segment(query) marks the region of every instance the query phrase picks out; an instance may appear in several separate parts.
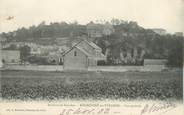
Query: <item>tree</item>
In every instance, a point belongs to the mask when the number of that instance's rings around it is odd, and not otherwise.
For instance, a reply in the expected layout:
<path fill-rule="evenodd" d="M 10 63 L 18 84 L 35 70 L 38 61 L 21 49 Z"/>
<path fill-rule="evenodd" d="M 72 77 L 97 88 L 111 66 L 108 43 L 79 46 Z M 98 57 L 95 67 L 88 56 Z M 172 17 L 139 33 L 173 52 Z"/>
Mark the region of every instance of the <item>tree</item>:
<path fill-rule="evenodd" d="M 113 64 L 118 60 L 123 59 L 121 52 L 121 48 L 123 48 L 123 53 L 127 55 L 127 52 L 131 50 L 129 57 L 133 55 L 135 60 L 143 60 L 144 58 L 161 59 L 168 59 L 170 65 L 179 65 L 182 63 L 181 60 L 183 37 L 179 37 L 169 34 L 161 36 L 157 34 L 150 29 L 145 29 L 140 26 L 135 22 L 131 21 L 123 21 L 123 20 L 115 18 L 111 20 L 111 24 L 104 25 L 104 20 L 98 20 L 97 24 L 100 24 L 100 27 L 107 26 L 102 37 L 96 38 L 94 40 L 97 45 L 102 48 L 102 53 L 107 54 L 106 48 L 109 49 L 108 53 L 107 64 Z M 87 25 L 81 25 L 74 21 L 73 23 L 59 22 L 50 23 L 48 26 L 44 21 L 37 26 L 32 26 L 29 28 L 21 28 L 13 32 L 3 33 L 0 36 L 7 38 L 7 43 L 14 41 L 19 42 L 33 42 L 39 44 L 43 44 L 47 45 L 52 44 L 56 44 L 55 40 L 56 38 L 69 37 L 71 38 L 71 40 L 81 38 L 78 36 L 82 36 L 87 34 Z M 24 61 L 27 58 L 29 49 L 19 48 L 22 50 L 21 57 Z M 18 49 L 13 46 L 11 46 L 10 49 Z M 39 38 L 50 38 L 48 39 L 41 39 Z M 71 33 L 74 34 L 70 37 Z M 133 48 L 137 48 L 137 50 Z"/>
<path fill-rule="evenodd" d="M 183 37 L 179 38 L 176 38 L 172 40 L 172 45 L 170 51 L 169 49 L 168 64 L 169 66 L 180 67 L 184 66 L 183 65 L 183 56 L 182 51 L 183 47 L 182 49 L 183 41 Z"/>
<path fill-rule="evenodd" d="M 114 17 L 111 21 L 111 24 L 114 25 L 120 25 L 121 21 L 118 19 L 114 19 Z"/>
<path fill-rule="evenodd" d="M 26 46 L 20 47 L 20 54 L 21 62 L 23 62 L 27 61 L 28 57 L 30 56 L 30 52 L 31 50 L 29 46 L 25 45 Z"/>

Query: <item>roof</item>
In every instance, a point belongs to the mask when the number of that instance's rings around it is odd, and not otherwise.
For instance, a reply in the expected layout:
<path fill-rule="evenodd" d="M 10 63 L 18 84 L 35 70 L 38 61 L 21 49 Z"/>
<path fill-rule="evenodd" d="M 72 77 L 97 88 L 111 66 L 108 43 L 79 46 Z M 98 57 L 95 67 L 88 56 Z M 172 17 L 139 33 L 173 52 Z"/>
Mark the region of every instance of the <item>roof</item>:
<path fill-rule="evenodd" d="M 62 55 L 64 56 L 65 55 L 75 48 L 76 48 L 83 52 L 86 56 L 91 57 L 92 57 L 92 55 L 84 49 L 81 47 L 76 45 L 74 46 L 69 50 Z"/>
<path fill-rule="evenodd" d="M 91 58 L 98 60 L 106 60 L 106 56 L 104 54 L 100 53 L 100 54 L 94 57 L 94 56 Z"/>
<path fill-rule="evenodd" d="M 60 37 L 56 38 L 56 40 L 62 40 L 71 39 L 68 37 Z"/>
<path fill-rule="evenodd" d="M 93 56 L 84 49 L 79 46 L 76 46 L 76 48 L 83 52 L 83 53 L 89 57 L 91 57 Z"/>
<path fill-rule="evenodd" d="M 72 47 L 72 48 L 67 51 L 62 55 L 64 55 L 71 51 L 71 50 L 77 46 L 83 41 L 84 41 L 89 44 L 89 45 L 95 49 L 100 50 L 102 49 L 94 43 L 90 41 L 84 40 L 82 40 L 80 41 L 73 46 Z"/>
<path fill-rule="evenodd" d="M 92 42 L 90 42 L 86 40 L 82 40 L 80 41 L 76 44 L 70 49 L 64 53 L 63 52 L 63 57 L 65 55 L 75 48 L 79 49 L 81 51 L 87 56 L 91 58 L 98 59 L 105 59 L 105 57 L 100 51 L 99 55 L 94 55 L 89 53 L 91 52 L 89 52 L 83 48 L 83 47 L 79 45 L 82 41 L 84 41 L 94 48 L 95 49 L 101 49 L 101 48 L 97 46 L 97 45 Z"/>
<path fill-rule="evenodd" d="M 17 56 L 20 57 L 20 51 L 18 50 L 1 50 L 1 55 L 4 56 L 10 56 L 8 57 L 12 56 L 11 57 L 13 56 L 15 59 Z"/>
<path fill-rule="evenodd" d="M 165 29 L 161 28 L 152 28 L 152 30 L 156 30 L 163 31 L 167 31 Z"/>
<path fill-rule="evenodd" d="M 103 25 L 102 24 L 98 24 L 91 22 L 87 24 L 87 30 L 97 30 L 102 31 L 103 27 Z"/>
<path fill-rule="evenodd" d="M 20 53 L 20 50 L 8 50 L 4 49 L 0 51 L 2 51 L 2 52 L 15 53 Z"/>
<path fill-rule="evenodd" d="M 84 40 L 86 42 L 95 49 L 101 50 L 101 48 L 94 43 L 90 41 Z"/>
<path fill-rule="evenodd" d="M 75 48 L 76 48 L 77 45 L 83 41 L 82 39 L 81 41 L 80 41 L 73 46 L 71 47 L 73 48 L 71 48 L 67 51 L 62 54 L 64 56 L 65 55 Z"/>

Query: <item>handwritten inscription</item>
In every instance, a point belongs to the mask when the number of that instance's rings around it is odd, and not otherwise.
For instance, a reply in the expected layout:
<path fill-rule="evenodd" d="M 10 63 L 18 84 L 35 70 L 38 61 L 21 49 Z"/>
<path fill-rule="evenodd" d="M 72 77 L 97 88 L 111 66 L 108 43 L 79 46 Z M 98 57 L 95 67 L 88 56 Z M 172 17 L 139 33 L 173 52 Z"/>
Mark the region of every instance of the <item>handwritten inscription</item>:
<path fill-rule="evenodd" d="M 140 115 L 142 115 L 146 113 L 149 113 L 160 112 L 160 115 L 167 112 L 172 110 L 172 109 L 176 108 L 176 105 L 170 102 L 166 102 L 168 103 L 157 104 L 159 103 L 155 104 L 156 103 L 150 104 L 145 104 L 145 105 L 141 111 Z"/>
<path fill-rule="evenodd" d="M 110 114 L 110 108 L 98 108 L 100 109 L 94 108 L 87 109 L 85 108 L 78 108 L 76 109 L 63 109 L 61 113 L 58 115 L 98 115 L 105 114 L 103 115 L 107 114 L 105 115 Z"/>

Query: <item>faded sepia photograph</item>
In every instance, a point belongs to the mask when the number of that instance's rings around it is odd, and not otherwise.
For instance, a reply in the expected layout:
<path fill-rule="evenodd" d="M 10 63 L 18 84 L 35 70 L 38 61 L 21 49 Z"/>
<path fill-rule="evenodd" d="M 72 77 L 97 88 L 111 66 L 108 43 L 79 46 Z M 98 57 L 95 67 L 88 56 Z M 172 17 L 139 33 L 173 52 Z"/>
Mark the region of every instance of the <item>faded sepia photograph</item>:
<path fill-rule="evenodd" d="M 184 10 L 184 0 L 0 0 L 0 95 L 1 101 L 5 104 L 1 104 L 0 115 L 10 115 L 21 115 L 31 111 L 25 110 L 13 110 L 7 106 L 16 107 L 16 104 L 24 102 L 28 103 L 31 102 L 68 102 L 77 101 L 82 102 L 86 101 L 91 102 L 107 102 L 114 101 L 120 103 L 124 103 L 123 107 L 129 106 L 133 107 L 137 105 L 140 109 L 139 115 L 149 114 L 153 115 L 162 114 L 170 115 L 169 112 L 177 108 L 177 104 L 183 104 L 183 68 Z M 99 115 L 101 110 L 90 110 L 80 111 L 76 110 L 64 111 L 57 115 L 73 115 L 76 111 L 83 115 Z M 102 114 L 123 115 L 120 111 L 112 113 L 109 109 L 104 109 Z M 146 104 L 151 101 L 155 103 L 158 101 L 165 104 Z M 138 106 L 136 102 L 145 102 L 145 104 Z M 171 114 L 175 114 L 180 115 L 181 111 L 177 114 L 177 110 Z M 130 108 L 124 114 L 129 115 Z M 22 113 L 15 113 L 19 111 L 25 111 Z M 12 101 L 15 105 L 8 104 Z M 133 105 L 127 105 L 130 101 Z"/>

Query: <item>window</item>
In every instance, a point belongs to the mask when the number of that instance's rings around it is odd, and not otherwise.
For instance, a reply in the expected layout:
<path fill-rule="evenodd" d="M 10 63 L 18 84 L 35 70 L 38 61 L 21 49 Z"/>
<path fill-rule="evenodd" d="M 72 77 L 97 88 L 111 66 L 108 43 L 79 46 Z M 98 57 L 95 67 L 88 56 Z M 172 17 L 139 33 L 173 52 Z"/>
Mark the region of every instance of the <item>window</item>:
<path fill-rule="evenodd" d="M 74 56 L 77 56 L 77 52 L 75 50 L 74 52 Z"/>

